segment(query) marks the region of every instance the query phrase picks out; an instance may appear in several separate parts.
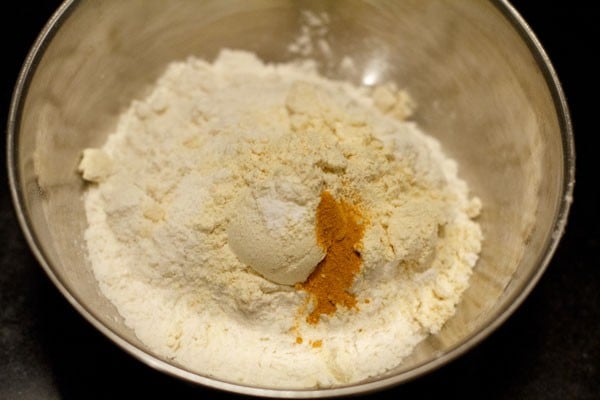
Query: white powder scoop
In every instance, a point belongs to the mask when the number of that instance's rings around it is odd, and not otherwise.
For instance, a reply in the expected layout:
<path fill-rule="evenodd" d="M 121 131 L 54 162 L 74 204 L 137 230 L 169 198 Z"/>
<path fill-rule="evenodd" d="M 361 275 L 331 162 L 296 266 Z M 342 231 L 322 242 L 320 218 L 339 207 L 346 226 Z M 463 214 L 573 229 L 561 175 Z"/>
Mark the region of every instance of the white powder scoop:
<path fill-rule="evenodd" d="M 276 283 L 290 285 L 305 281 L 316 266 L 323 258 L 325 253 L 316 242 L 315 210 L 299 200 L 306 196 L 292 197 L 273 189 L 270 194 L 256 194 L 250 190 L 242 191 L 236 202 L 236 215 L 229 223 L 227 229 L 228 244 L 239 260 L 253 269 L 266 278 Z M 283 181 L 272 184 L 274 188 L 291 184 Z M 296 190 L 309 190 L 296 184 Z"/>

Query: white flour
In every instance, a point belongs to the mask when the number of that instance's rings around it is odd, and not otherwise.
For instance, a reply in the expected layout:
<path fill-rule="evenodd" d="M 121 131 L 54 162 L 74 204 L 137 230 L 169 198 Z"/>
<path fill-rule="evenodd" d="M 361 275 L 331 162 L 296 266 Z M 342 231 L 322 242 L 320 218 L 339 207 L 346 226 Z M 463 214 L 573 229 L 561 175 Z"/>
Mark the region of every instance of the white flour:
<path fill-rule="evenodd" d="M 87 151 L 80 167 L 91 184 L 84 200 L 89 224 L 85 235 L 92 267 L 101 288 L 143 343 L 156 353 L 201 374 L 235 382 L 270 387 L 303 388 L 352 383 L 393 369 L 428 334 L 437 332 L 454 312 L 480 251 L 481 231 L 473 219 L 479 212 L 479 200 L 469 198 L 466 184 L 457 177 L 457 165 L 442 154 L 438 142 L 422 134 L 413 123 L 400 121 L 412 108 L 406 96 L 390 87 L 369 91 L 319 77 L 313 64 L 265 65 L 252 54 L 224 50 L 213 64 L 196 59 L 171 64 L 148 98 L 133 103 L 101 151 Z M 308 325 L 300 311 L 305 293 L 290 286 L 272 283 L 238 260 L 235 239 L 250 229 L 257 260 L 267 263 L 273 254 L 295 262 L 314 249 L 314 220 L 320 192 L 326 190 L 339 197 L 358 194 L 369 221 L 363 241 L 363 267 L 352 289 L 359 302 L 359 311 L 340 308 L 333 317 L 324 316 L 317 325 Z M 277 246 L 260 238 L 270 234 Z M 318 248 L 311 258 L 323 257 Z"/>

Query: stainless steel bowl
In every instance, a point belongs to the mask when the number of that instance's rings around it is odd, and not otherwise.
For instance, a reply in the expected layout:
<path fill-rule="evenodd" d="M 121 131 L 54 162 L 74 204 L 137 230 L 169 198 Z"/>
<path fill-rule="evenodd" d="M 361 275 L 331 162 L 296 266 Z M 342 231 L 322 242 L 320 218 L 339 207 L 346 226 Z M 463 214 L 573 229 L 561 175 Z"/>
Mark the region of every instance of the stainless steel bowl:
<path fill-rule="evenodd" d="M 527 25 L 507 2 L 422 0 L 343 2 L 335 1 L 235 0 L 128 0 L 70 1 L 65 1 L 46 26 L 26 60 L 15 91 L 9 119 L 8 150 L 10 181 L 16 209 L 27 240 L 47 274 L 68 300 L 92 324 L 129 353 L 154 368 L 189 381 L 241 393 L 285 397 L 315 397 L 349 394 L 384 388 L 425 373 L 463 354 L 501 324 L 518 306 L 540 278 L 563 232 L 571 199 L 574 171 L 574 148 L 568 112 L 560 85 L 545 53 Z M 83 148 L 102 144 L 119 114 L 133 98 L 140 97 L 170 61 L 194 55 L 211 59 L 222 46 L 252 50 L 268 61 L 285 61 L 294 57 L 286 49 L 298 33 L 302 9 L 328 13 L 330 21 L 326 38 L 331 46 L 331 59 L 316 51 L 324 74 L 366 84 L 393 80 L 412 93 L 420 107 L 415 119 L 424 129 L 441 140 L 447 153 L 459 161 L 460 172 L 485 206 L 480 220 L 485 236 L 482 256 L 456 314 L 438 334 L 423 342 L 405 363 L 383 376 L 356 384 L 326 389 L 282 390 L 246 386 L 193 373 L 150 352 L 126 326 L 111 303 L 101 294 L 86 257 L 83 234 L 86 224 L 81 198 L 83 185 L 75 169 Z M 358 67 L 355 73 L 342 73 L 334 67 L 345 55 L 351 55 Z"/>

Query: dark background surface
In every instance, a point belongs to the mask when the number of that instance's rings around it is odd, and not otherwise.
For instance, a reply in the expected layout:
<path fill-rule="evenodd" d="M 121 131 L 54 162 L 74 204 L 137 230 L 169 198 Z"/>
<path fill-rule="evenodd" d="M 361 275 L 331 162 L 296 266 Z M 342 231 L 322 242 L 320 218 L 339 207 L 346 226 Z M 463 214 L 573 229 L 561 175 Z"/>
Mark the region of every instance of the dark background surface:
<path fill-rule="evenodd" d="M 494 399 L 600 399 L 600 229 L 598 185 L 598 163 L 592 138 L 597 135 L 598 62 L 595 58 L 598 48 L 600 14 L 582 1 L 566 2 L 515 0 L 514 4 L 537 34 L 554 64 L 570 104 L 575 133 L 577 157 L 577 179 L 575 198 L 566 232 L 548 269 L 532 293 L 508 321 L 482 343 L 462 357 L 428 375 L 398 387 L 361 398 L 389 395 L 408 398 L 431 398 L 439 396 Z M 243 398 L 238 396 L 192 386 L 153 370 L 129 356 L 98 332 L 72 308 L 48 279 L 28 248 L 15 218 L 9 193 L 2 151 L 0 216 L 0 399 L 110 399 L 134 396 L 138 398 Z M 28 0 L 3 3 L 2 20 L 4 26 L 0 123 L 5 127 L 11 93 L 21 65 L 33 41 L 59 2 L 55 0 Z"/>

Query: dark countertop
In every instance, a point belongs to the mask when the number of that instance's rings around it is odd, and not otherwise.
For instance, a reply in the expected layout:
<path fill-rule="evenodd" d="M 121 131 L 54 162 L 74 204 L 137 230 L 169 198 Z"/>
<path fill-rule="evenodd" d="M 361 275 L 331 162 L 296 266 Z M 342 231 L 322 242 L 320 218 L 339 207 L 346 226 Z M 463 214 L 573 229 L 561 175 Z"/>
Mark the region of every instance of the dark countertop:
<path fill-rule="evenodd" d="M 598 63 L 594 58 L 598 40 L 599 12 L 581 2 L 558 2 L 515 0 L 514 4 L 531 26 L 546 49 L 562 81 L 571 109 L 576 136 L 577 176 L 575 199 L 566 233 L 547 271 L 525 302 L 499 329 L 470 352 L 433 373 L 398 387 L 363 398 L 391 395 L 406 397 L 429 398 L 436 396 L 497 399 L 600 399 L 600 220 L 599 216 L 600 200 L 594 177 L 599 171 L 593 156 L 592 136 L 597 135 L 597 127 L 592 128 L 592 109 L 598 96 Z M 237 396 L 192 386 L 153 370 L 129 356 L 98 332 L 71 307 L 45 275 L 26 244 L 14 215 L 6 178 L 6 168 L 1 167 L 0 223 L 2 247 L 0 255 L 0 399 L 115 399 L 133 395 L 137 398 L 243 398 Z M 17 74 L 29 48 L 51 13 L 61 3 L 56 0 L 28 0 L 3 4 L 3 24 L 13 28 L 3 35 L 3 64 L 1 125 L 5 126 L 10 96 Z"/>

